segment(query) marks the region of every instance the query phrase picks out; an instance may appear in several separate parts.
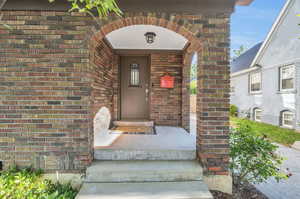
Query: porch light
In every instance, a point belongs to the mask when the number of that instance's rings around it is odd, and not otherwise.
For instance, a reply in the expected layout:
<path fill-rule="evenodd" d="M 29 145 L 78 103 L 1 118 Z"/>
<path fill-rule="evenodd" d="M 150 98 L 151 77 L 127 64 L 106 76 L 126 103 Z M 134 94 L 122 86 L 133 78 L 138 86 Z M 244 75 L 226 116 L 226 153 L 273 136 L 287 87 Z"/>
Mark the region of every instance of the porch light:
<path fill-rule="evenodd" d="M 153 32 L 146 32 L 148 33 L 144 33 L 146 34 L 144 35 L 146 39 L 146 41 L 148 44 L 152 44 L 153 43 L 156 36 L 157 35 Z"/>

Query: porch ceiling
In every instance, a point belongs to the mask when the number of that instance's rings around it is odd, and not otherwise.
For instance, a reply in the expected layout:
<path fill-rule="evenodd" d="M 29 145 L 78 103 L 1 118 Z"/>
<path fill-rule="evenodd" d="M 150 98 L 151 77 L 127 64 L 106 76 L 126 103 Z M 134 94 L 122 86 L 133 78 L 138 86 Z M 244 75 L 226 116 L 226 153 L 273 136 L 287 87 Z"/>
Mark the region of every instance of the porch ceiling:
<path fill-rule="evenodd" d="M 110 33 L 105 37 L 110 43 L 114 49 L 139 49 L 160 50 L 181 50 L 184 48 L 188 41 L 186 38 L 170 30 L 161 27 L 150 25 L 134 25 L 122 28 L 121 28 Z M 147 43 L 144 34 L 147 32 L 154 32 L 156 35 L 154 43 L 150 44 Z"/>

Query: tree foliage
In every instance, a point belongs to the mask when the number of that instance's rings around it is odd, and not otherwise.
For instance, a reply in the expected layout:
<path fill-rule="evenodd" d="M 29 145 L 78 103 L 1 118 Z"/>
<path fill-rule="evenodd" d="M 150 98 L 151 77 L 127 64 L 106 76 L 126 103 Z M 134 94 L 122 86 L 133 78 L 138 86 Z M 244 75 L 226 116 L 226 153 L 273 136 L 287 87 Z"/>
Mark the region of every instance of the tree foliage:
<path fill-rule="evenodd" d="M 286 174 L 280 171 L 279 168 L 284 159 L 275 153 L 278 147 L 272 143 L 264 137 L 261 137 L 254 134 L 249 126 L 245 125 L 238 124 L 239 128 L 233 131 L 230 136 L 230 153 L 231 161 L 230 165 L 231 171 L 234 177 L 234 183 L 238 188 L 240 184 L 247 182 L 256 184 L 264 182 L 273 176 L 277 181 L 287 178 Z"/>
<path fill-rule="evenodd" d="M 231 104 L 230 107 L 230 116 L 233 117 L 237 117 L 238 115 L 238 107 L 235 105 Z"/>
<path fill-rule="evenodd" d="M 98 15 L 100 18 L 105 17 L 107 17 L 110 13 L 114 13 L 118 15 L 119 17 L 122 13 L 122 12 L 119 8 L 115 0 L 67 0 L 70 2 L 71 6 L 70 12 L 75 11 L 91 14 L 89 15 L 94 16 L 93 12 L 96 11 Z M 55 0 L 49 0 L 51 3 L 57 1 Z"/>
<path fill-rule="evenodd" d="M 243 45 L 242 45 L 237 49 L 233 50 L 234 56 L 233 54 L 233 59 L 235 59 L 244 53 L 247 49 L 248 48 Z"/>

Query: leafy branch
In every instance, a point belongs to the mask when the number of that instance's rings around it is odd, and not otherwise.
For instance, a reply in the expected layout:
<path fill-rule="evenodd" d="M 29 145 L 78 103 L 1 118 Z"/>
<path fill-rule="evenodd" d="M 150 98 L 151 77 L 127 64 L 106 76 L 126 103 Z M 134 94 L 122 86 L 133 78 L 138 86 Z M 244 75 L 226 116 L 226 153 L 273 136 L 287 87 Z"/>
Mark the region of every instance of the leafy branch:
<path fill-rule="evenodd" d="M 123 15 L 122 14 L 122 12 L 115 1 L 116 0 L 68 0 L 71 4 L 71 8 L 69 11 L 69 12 L 76 11 L 82 13 L 86 13 L 90 15 L 95 18 L 95 16 L 93 13 L 95 10 L 97 13 L 99 18 L 107 17 L 110 13 L 114 13 L 119 16 Z M 57 0 L 49 0 L 50 3 L 52 3 L 56 1 Z"/>
<path fill-rule="evenodd" d="M 249 125 L 238 124 L 239 128 L 235 129 L 230 135 L 230 158 L 231 156 L 230 168 L 233 175 L 234 184 L 238 190 L 243 189 L 243 185 L 249 183 L 255 184 L 264 182 L 272 177 L 278 181 L 284 179 L 288 177 L 284 172 L 280 171 L 280 167 L 284 159 L 276 154 L 277 146 L 273 144 L 268 140 L 264 137 L 257 136 L 253 131 Z"/>
<path fill-rule="evenodd" d="M 10 27 L 8 25 L 1 22 L 3 17 L 3 13 L 1 13 L 0 16 L 0 25 L 4 26 L 6 28 L 10 29 Z M 0 11 L 1 11 L 7 1 L 8 0 L 0 0 Z"/>

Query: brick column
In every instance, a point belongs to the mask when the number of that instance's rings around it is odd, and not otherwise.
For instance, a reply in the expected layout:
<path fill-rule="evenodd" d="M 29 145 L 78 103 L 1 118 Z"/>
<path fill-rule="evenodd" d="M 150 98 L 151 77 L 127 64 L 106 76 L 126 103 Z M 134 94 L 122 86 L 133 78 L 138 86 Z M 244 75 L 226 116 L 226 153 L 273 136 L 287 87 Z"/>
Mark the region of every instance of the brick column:
<path fill-rule="evenodd" d="M 229 152 L 229 109 L 230 105 L 229 92 L 230 85 L 229 62 L 229 18 L 224 15 L 206 17 L 207 23 L 203 25 L 202 33 L 199 38 L 202 40 L 202 48 L 201 52 L 198 52 L 198 81 L 197 104 L 197 146 L 198 156 L 201 161 L 204 168 L 204 174 L 207 176 L 214 176 L 214 179 L 210 179 L 208 183 L 215 183 L 223 180 L 216 180 L 215 176 L 219 176 L 222 179 L 226 178 L 225 183 L 223 182 L 224 186 L 229 186 L 230 184 L 227 180 L 230 179 L 228 168 L 229 158 L 228 154 Z M 228 188 L 230 193 L 230 188 Z"/>

